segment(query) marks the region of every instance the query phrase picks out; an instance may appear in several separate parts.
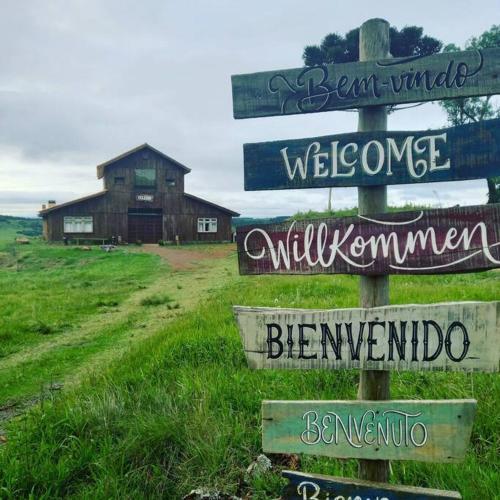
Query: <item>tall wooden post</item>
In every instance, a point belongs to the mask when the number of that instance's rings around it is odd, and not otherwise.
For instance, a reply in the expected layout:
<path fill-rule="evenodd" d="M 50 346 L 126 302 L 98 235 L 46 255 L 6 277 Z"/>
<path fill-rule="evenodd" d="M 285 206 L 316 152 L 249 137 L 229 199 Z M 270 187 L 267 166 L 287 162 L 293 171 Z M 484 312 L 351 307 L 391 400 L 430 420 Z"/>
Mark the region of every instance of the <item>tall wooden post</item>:
<path fill-rule="evenodd" d="M 389 23 L 382 19 L 370 19 L 363 24 L 360 29 L 359 56 L 360 61 L 374 60 L 389 57 Z M 358 399 L 371 400 L 385 400 L 390 399 L 390 371 L 361 370 L 360 377 Z M 366 308 L 380 306 L 389 304 L 389 278 L 386 274 L 379 276 L 360 276 L 360 306 Z M 386 212 L 387 207 L 387 186 L 358 187 L 358 200 L 359 214 L 363 215 Z M 362 132 L 382 130 L 387 130 L 387 111 L 385 106 L 373 106 L 359 109 L 358 131 Z M 359 460 L 359 472 L 360 478 L 374 481 L 387 482 L 389 474 L 389 462 L 381 460 Z"/>

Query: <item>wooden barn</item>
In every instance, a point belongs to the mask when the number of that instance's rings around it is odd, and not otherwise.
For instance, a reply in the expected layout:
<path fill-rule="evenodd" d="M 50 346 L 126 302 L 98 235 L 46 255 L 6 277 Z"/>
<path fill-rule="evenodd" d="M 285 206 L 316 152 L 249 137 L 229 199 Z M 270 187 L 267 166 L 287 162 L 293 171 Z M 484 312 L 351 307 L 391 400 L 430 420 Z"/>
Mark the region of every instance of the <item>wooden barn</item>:
<path fill-rule="evenodd" d="M 97 177 L 103 180 L 103 190 L 94 194 L 62 204 L 51 202 L 40 211 L 43 222 L 44 237 L 50 241 L 62 240 L 66 237 L 71 240 L 110 240 L 114 237 L 117 241 L 130 242 L 157 243 L 161 240 L 186 242 L 205 241 L 232 241 L 231 218 L 240 215 L 231 210 L 184 192 L 184 177 L 190 169 L 146 143 L 119 156 L 97 166 Z"/>

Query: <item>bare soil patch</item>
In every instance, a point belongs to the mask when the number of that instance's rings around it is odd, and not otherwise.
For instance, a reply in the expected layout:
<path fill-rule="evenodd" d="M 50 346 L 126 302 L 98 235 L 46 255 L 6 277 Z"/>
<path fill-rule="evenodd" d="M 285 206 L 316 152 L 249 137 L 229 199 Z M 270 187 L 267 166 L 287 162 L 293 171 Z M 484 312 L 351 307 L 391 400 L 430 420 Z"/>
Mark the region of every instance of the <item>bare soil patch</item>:
<path fill-rule="evenodd" d="M 227 244 L 213 245 L 209 247 L 203 247 L 199 249 L 192 247 L 185 248 L 181 247 L 167 247 L 154 244 L 145 244 L 138 250 L 158 255 L 166 260 L 174 271 L 187 270 L 195 268 L 198 263 L 203 260 L 224 258 L 233 252 L 237 252 L 234 244 Z"/>

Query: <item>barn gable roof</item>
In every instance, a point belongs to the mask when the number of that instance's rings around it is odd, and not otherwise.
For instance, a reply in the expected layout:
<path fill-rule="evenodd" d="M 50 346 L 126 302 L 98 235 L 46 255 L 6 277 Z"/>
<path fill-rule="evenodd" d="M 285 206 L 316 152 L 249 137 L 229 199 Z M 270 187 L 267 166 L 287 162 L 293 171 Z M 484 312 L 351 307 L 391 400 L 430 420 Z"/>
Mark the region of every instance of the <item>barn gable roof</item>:
<path fill-rule="evenodd" d="M 43 216 L 49 213 L 71 205 L 86 201 L 90 199 L 96 198 L 104 195 L 109 191 L 104 190 L 99 192 L 92 194 L 73 200 L 63 203 L 55 205 L 49 208 L 44 209 L 39 211 L 39 214 Z"/>
<path fill-rule="evenodd" d="M 107 161 L 97 165 L 97 175 L 98 179 L 103 178 L 104 174 L 105 168 L 121 160 L 126 157 L 144 149 L 150 150 L 172 163 L 176 166 L 183 170 L 185 173 L 189 173 L 192 170 L 179 162 L 146 143 L 144 143 Z"/>
<path fill-rule="evenodd" d="M 231 216 L 238 217 L 240 216 L 240 214 L 231 210 L 216 204 L 195 196 L 184 192 L 184 196 L 195 201 L 211 206 L 227 213 L 231 215 Z"/>

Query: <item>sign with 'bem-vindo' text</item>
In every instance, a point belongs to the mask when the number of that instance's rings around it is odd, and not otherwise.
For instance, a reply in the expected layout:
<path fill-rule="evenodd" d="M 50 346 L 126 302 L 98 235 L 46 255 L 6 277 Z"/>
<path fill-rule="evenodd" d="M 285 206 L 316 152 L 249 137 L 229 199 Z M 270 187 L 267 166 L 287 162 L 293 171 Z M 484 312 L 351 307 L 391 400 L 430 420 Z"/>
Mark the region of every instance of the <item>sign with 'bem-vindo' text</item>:
<path fill-rule="evenodd" d="M 475 50 L 363 62 L 333 64 L 286 70 L 280 70 L 232 76 L 233 112 L 235 118 L 244 118 L 309 113 L 356 108 L 379 105 L 410 103 L 460 97 L 480 96 L 500 93 L 500 47 L 481 50 Z"/>
<path fill-rule="evenodd" d="M 500 176 L 500 118 L 472 124 L 432 131 L 393 132 L 383 131 L 353 133 L 303 139 L 244 144 L 245 189 L 250 191 L 259 190 L 363 186 L 465 180 Z"/>

